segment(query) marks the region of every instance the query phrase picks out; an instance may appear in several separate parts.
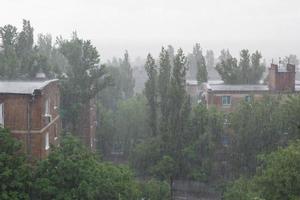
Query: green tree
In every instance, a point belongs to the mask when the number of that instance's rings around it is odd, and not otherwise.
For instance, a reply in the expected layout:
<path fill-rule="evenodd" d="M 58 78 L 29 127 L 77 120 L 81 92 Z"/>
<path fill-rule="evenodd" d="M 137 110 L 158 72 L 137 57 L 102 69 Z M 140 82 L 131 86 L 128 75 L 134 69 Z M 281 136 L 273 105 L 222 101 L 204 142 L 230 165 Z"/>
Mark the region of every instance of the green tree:
<path fill-rule="evenodd" d="M 260 198 L 258 193 L 254 191 L 253 190 L 253 183 L 246 178 L 242 177 L 232 182 L 231 182 L 228 184 L 223 196 L 224 200 L 266 200 L 264 199 Z"/>
<path fill-rule="evenodd" d="M 240 81 L 238 79 L 239 77 L 239 68 L 237 63 L 237 59 L 232 57 L 229 51 L 230 50 L 222 50 L 219 59 L 219 63 L 217 63 L 216 68 L 222 79 L 226 84 L 236 84 Z"/>
<path fill-rule="evenodd" d="M 175 57 L 173 70 L 170 82 L 169 97 L 168 101 L 169 103 L 169 114 L 167 126 L 167 132 L 162 134 L 162 138 L 164 143 L 162 147 L 162 155 L 170 157 L 175 166 L 173 168 L 177 170 L 171 170 L 169 178 L 172 187 L 172 180 L 176 177 L 180 175 L 184 167 L 182 150 L 184 147 L 184 142 L 185 135 L 187 128 L 190 110 L 190 100 L 187 95 L 185 89 L 185 77 L 187 68 L 186 65 L 186 58 L 182 50 L 179 49 Z"/>
<path fill-rule="evenodd" d="M 161 132 L 165 132 L 166 125 L 168 116 L 168 95 L 170 83 L 171 71 L 171 64 L 169 54 L 167 50 L 165 50 L 162 46 L 161 54 L 160 52 L 159 59 L 159 67 L 158 84 L 158 88 L 157 88 L 159 96 L 158 98 L 159 100 L 160 114 L 161 120 L 160 126 L 159 128 Z"/>
<path fill-rule="evenodd" d="M 224 200 L 229 200 L 295 200 L 299 199 L 300 193 L 300 187 L 299 189 L 300 181 L 300 155 L 299 157 L 300 149 L 300 141 L 298 140 L 291 143 L 288 147 L 284 148 L 280 148 L 273 152 L 272 153 L 259 156 L 262 163 L 258 169 L 254 177 L 249 179 L 241 178 L 229 185 L 224 194 Z"/>
<path fill-rule="evenodd" d="M 251 55 L 251 69 L 249 73 L 250 79 L 249 77 L 249 82 L 252 83 L 257 83 L 262 79 L 262 75 L 265 70 L 266 67 L 264 63 L 261 62 L 262 56 L 260 52 L 256 51 Z"/>
<path fill-rule="evenodd" d="M 289 145 L 287 148 L 282 148 L 266 156 L 262 157 L 263 161 L 263 167 L 258 172 L 254 178 L 254 183 L 262 197 L 267 200 L 281 200 L 285 199 L 290 200 L 295 200 L 299 199 L 300 195 L 300 146 L 300 141 L 298 140 Z"/>
<path fill-rule="evenodd" d="M 65 40 L 61 38 L 58 42 L 60 52 L 66 57 L 70 66 L 67 70 L 66 76 L 62 81 L 62 92 L 63 122 L 73 131 L 71 132 L 77 133 L 78 126 L 81 124 L 78 121 L 78 117 L 84 106 L 86 104 L 98 94 L 99 92 L 110 84 L 110 76 L 108 76 L 105 66 L 98 63 L 100 62 L 99 55 L 97 49 L 93 46 L 89 40 L 84 40 L 78 38 L 75 32 L 71 40 Z"/>
<path fill-rule="evenodd" d="M 98 103 L 97 108 L 97 114 L 98 120 L 97 133 L 96 135 L 97 139 L 97 143 L 96 147 L 100 152 L 104 159 L 105 159 L 109 158 L 110 154 L 111 154 L 114 143 L 114 139 L 116 136 L 115 117 L 115 113 L 111 110 L 108 109 L 100 103 Z"/>
<path fill-rule="evenodd" d="M 123 92 L 123 98 L 126 99 L 127 99 L 133 96 L 134 95 L 134 91 L 135 81 L 133 77 L 133 71 L 130 64 L 128 51 L 126 49 L 124 56 L 124 57 L 121 63 L 121 69 L 122 79 L 121 83 Z"/>
<path fill-rule="evenodd" d="M 205 57 L 206 63 L 207 68 L 212 69 L 215 67 L 215 59 L 213 50 L 207 50 L 206 53 Z"/>
<path fill-rule="evenodd" d="M 286 64 L 288 63 L 291 64 L 295 65 L 297 67 L 299 64 L 299 60 L 296 55 L 292 54 L 288 55 L 290 56 L 286 56 L 283 60 L 283 63 Z"/>
<path fill-rule="evenodd" d="M 230 146 L 231 158 L 231 162 L 235 175 L 238 176 L 242 174 L 247 175 L 252 175 L 255 173 L 258 162 L 256 156 L 261 153 L 270 152 L 280 145 L 285 132 L 285 124 L 287 120 L 283 120 L 280 105 L 280 99 L 266 96 L 264 99 L 247 103 L 242 103 L 232 115 L 230 121 L 230 126 L 233 130 L 232 139 L 231 137 L 232 143 Z"/>
<path fill-rule="evenodd" d="M 139 141 L 144 139 L 148 137 L 149 131 L 149 127 L 147 121 L 147 114 L 146 101 L 145 97 L 141 95 L 136 96 L 124 101 L 119 102 L 117 109 L 115 112 L 115 123 L 114 125 L 116 129 L 116 133 L 114 139 L 115 142 L 121 144 L 124 155 L 127 157 L 132 150 L 138 143 Z"/>
<path fill-rule="evenodd" d="M 0 52 L 0 76 L 3 78 L 11 79 L 16 77 L 19 76 L 20 64 L 20 63 L 18 59 L 15 47 L 17 42 L 18 33 L 17 32 L 17 28 L 11 25 L 4 25 L 6 26 L 0 28 L 0 35 L 2 40 L 2 44 L 1 46 L 2 50 Z"/>
<path fill-rule="evenodd" d="M 196 43 L 193 48 L 193 53 L 188 55 L 188 59 L 189 71 L 190 74 L 192 79 L 196 78 L 197 79 L 199 84 L 204 83 L 202 82 L 207 82 L 208 73 L 207 71 L 205 58 L 203 55 L 202 50 L 199 43 Z"/>
<path fill-rule="evenodd" d="M 206 66 L 206 62 L 204 57 L 202 53 L 202 50 L 199 43 L 196 43 L 193 50 L 193 54 L 195 58 L 197 69 L 197 80 L 199 84 L 204 83 L 202 82 L 207 82 L 208 78 L 207 77 L 208 75 Z"/>
<path fill-rule="evenodd" d="M 139 194 L 136 182 L 134 180 L 132 174 L 128 168 L 120 166 L 118 167 L 111 164 L 101 162 L 89 151 L 80 145 L 78 141 L 68 135 L 67 137 L 62 140 L 60 147 L 54 149 L 48 157 L 48 158 L 38 163 L 35 173 L 33 189 L 33 199 L 92 199 L 109 199 L 116 200 L 123 199 L 125 200 L 136 199 Z"/>
<path fill-rule="evenodd" d="M 20 153 L 22 150 L 20 142 L 13 138 L 10 133 L 7 129 L 0 128 L 0 199 L 7 200 L 16 200 L 23 199 L 21 200 L 29 199 L 29 191 L 30 181 L 31 175 L 29 166 L 26 162 L 25 156 Z"/>
<path fill-rule="evenodd" d="M 261 58 L 262 58 L 261 54 L 257 51 L 250 56 L 249 51 L 245 49 L 243 49 L 240 53 L 240 60 L 238 65 L 237 59 L 232 57 L 228 50 L 222 50 L 219 58 L 219 62 L 216 67 L 216 68 L 222 79 L 225 83 L 230 84 L 256 84 L 261 80 L 263 73 L 265 70 L 265 66 L 261 62 Z"/>
<path fill-rule="evenodd" d="M 160 181 L 153 179 L 150 180 L 142 183 L 141 184 L 140 189 L 142 194 L 142 198 L 146 200 L 169 200 L 170 198 L 169 184 L 168 183 L 164 181 Z"/>
<path fill-rule="evenodd" d="M 280 122 L 281 121 L 285 124 L 284 135 L 286 135 L 289 140 L 291 140 L 300 139 L 300 111 L 299 113 L 300 107 L 300 96 L 298 95 L 289 95 L 281 105 L 280 107 L 280 111 L 278 111 L 282 114 Z"/>
<path fill-rule="evenodd" d="M 20 70 L 21 74 L 27 74 L 30 78 L 35 77 L 35 76 L 38 71 L 38 70 L 34 65 L 34 53 L 33 48 L 34 42 L 33 33 L 34 29 L 33 28 L 28 20 L 23 20 L 23 26 L 22 30 L 18 35 L 18 37 L 16 45 L 16 52 L 19 59 L 20 60 L 21 68 Z"/>
<path fill-rule="evenodd" d="M 152 167 L 154 166 L 160 161 L 161 157 L 161 150 L 163 143 L 159 136 L 154 138 L 152 137 L 145 140 L 141 142 L 142 143 L 137 144 L 130 155 L 130 164 L 136 171 L 138 175 L 143 176 L 149 176 L 153 175 Z"/>
<path fill-rule="evenodd" d="M 114 111 L 117 109 L 118 102 L 121 100 L 122 100 L 122 93 L 123 95 L 122 88 L 122 76 L 119 64 L 117 63 L 116 65 L 116 62 L 113 66 L 112 64 L 107 66 L 107 71 L 110 75 L 112 79 L 112 84 L 102 90 L 101 93 L 98 94 L 98 98 L 101 103 L 102 103 L 104 107 Z"/>
<path fill-rule="evenodd" d="M 148 54 L 147 59 L 145 66 L 145 69 L 147 73 L 148 77 L 148 79 L 145 84 L 145 88 L 144 92 L 148 102 L 149 112 L 149 127 L 151 128 L 152 132 L 152 136 L 156 136 L 157 134 L 157 104 L 158 106 L 157 97 L 157 68 L 155 64 L 155 60 L 153 58 L 150 54 Z"/>

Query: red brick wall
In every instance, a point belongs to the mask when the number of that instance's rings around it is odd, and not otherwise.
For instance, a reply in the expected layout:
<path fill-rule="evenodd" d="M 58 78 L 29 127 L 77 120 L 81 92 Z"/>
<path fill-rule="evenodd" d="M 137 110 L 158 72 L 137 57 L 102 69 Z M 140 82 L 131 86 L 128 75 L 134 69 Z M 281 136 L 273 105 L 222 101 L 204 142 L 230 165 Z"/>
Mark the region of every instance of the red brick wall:
<path fill-rule="evenodd" d="M 0 95 L 0 102 L 4 104 L 4 120 L 5 128 L 9 128 L 13 136 L 19 139 L 23 142 L 24 151 L 28 153 L 31 152 L 32 156 L 38 159 L 46 157 L 48 154 L 48 150 L 45 149 L 45 136 L 48 131 L 49 135 L 49 140 L 50 144 L 55 145 L 59 144 L 59 134 L 61 130 L 61 122 L 59 116 L 59 102 L 60 96 L 58 84 L 57 82 L 52 82 L 44 88 L 41 93 L 36 95 L 32 102 L 32 95 L 8 94 L 4 94 Z M 52 120 L 56 119 L 55 123 L 53 120 L 49 125 L 48 128 L 44 128 L 48 125 L 45 120 L 45 102 L 48 97 L 50 100 L 50 113 L 52 116 Z M 29 135 L 28 127 L 31 118 L 31 130 Z M 29 113 L 27 112 L 29 108 L 31 108 Z M 28 119 L 28 113 L 31 116 Z M 58 137 L 55 140 L 55 135 Z M 57 105 L 56 109 L 53 107 Z M 55 128 L 57 133 L 56 135 Z"/>
<path fill-rule="evenodd" d="M 263 93 L 255 93 L 251 92 L 247 93 L 243 92 L 225 93 L 212 93 L 212 92 L 208 94 L 212 100 L 210 101 L 208 101 L 208 107 L 215 107 L 220 111 L 230 112 L 234 111 L 237 106 L 242 102 L 245 101 L 245 97 L 247 96 L 251 96 L 255 99 L 253 100 L 258 100 L 262 98 L 263 97 Z M 222 96 L 230 96 L 231 98 L 231 105 L 222 106 Z"/>
<path fill-rule="evenodd" d="M 295 66 L 290 64 L 287 65 L 286 69 L 287 70 L 283 72 L 279 72 L 278 69 L 278 65 L 272 64 L 271 63 L 271 67 L 269 69 L 269 78 L 268 83 L 269 81 L 269 87 L 271 91 L 286 91 L 284 90 L 291 91 L 295 91 Z"/>

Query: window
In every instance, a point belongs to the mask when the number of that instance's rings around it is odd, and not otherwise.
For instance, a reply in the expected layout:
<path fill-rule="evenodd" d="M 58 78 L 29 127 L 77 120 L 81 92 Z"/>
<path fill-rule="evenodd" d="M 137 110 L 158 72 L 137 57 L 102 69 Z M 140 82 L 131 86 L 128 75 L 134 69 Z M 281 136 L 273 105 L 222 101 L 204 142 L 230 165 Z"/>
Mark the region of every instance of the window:
<path fill-rule="evenodd" d="M 245 102 L 251 102 L 252 100 L 252 96 L 245 96 Z"/>
<path fill-rule="evenodd" d="M 49 133 L 47 132 L 45 136 L 45 149 L 48 150 L 50 146 L 49 143 Z"/>
<path fill-rule="evenodd" d="M 45 116 L 50 115 L 50 101 L 48 98 L 45 103 Z"/>
<path fill-rule="evenodd" d="M 223 106 L 227 106 L 231 105 L 231 97 L 229 96 L 222 96 L 222 104 Z"/>
<path fill-rule="evenodd" d="M 0 127 L 4 127 L 4 105 L 2 102 L 0 105 Z"/>

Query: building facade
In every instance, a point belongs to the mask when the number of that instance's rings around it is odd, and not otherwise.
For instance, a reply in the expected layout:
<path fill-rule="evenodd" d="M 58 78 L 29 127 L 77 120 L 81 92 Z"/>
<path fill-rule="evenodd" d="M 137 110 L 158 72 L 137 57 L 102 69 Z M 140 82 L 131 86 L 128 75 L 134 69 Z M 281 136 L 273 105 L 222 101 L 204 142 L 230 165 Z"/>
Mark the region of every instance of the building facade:
<path fill-rule="evenodd" d="M 201 85 L 200 94 L 200 100 L 208 107 L 216 107 L 219 111 L 229 112 L 233 111 L 238 104 L 242 101 L 248 101 L 261 99 L 264 95 L 271 94 L 300 93 L 300 87 L 299 82 L 295 80 L 295 65 L 288 64 L 285 66 L 280 66 L 273 64 L 270 65 L 268 79 L 268 84 L 244 85 L 213 84 L 205 83 Z"/>
<path fill-rule="evenodd" d="M 59 144 L 59 135 L 61 131 L 61 121 L 59 113 L 60 97 L 60 93 L 57 79 L 52 80 L 42 81 L 0 81 L 0 124 L 2 127 L 10 129 L 11 134 L 16 138 L 22 141 L 24 152 L 30 157 L 34 159 L 43 159 L 49 154 L 51 146 L 55 146 Z"/>

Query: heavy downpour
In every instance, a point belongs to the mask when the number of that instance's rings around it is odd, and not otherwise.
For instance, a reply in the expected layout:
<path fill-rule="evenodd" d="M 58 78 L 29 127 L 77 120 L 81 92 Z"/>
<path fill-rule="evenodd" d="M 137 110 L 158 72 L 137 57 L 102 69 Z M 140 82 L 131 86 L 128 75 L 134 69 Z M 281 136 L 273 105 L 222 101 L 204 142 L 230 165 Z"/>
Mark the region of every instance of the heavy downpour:
<path fill-rule="evenodd" d="M 31 0 L 24 1 L 12 0 L 2 0 L 0 16 L 0 200 L 300 200 L 300 0 L 294 0 L 124 0 L 51 0 L 47 1 Z"/>

